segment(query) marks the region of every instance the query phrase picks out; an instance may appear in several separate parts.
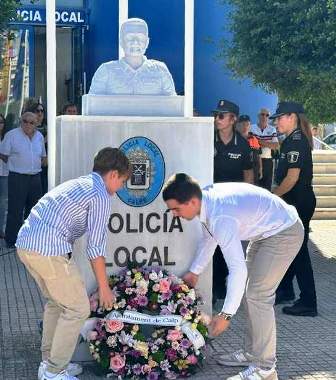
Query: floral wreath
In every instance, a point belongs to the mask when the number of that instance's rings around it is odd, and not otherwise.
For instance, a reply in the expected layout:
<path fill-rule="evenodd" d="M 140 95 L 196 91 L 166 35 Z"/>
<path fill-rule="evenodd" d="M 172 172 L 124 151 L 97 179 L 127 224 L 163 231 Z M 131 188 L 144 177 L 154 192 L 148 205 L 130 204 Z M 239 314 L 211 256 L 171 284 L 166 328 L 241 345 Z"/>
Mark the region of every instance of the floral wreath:
<path fill-rule="evenodd" d="M 98 308 L 98 292 L 93 293 L 90 298 L 91 316 L 85 335 L 88 342 L 90 351 L 103 373 L 110 377 L 114 376 L 138 379 L 156 380 L 160 378 L 174 379 L 180 376 L 189 376 L 195 373 L 205 358 L 204 352 L 205 340 L 208 334 L 207 324 L 209 323 L 209 317 L 201 313 L 198 307 L 201 303 L 194 289 L 190 288 L 183 280 L 164 270 L 149 268 L 124 270 L 120 275 L 112 275 L 109 279 L 109 284 L 117 298 L 112 311 L 104 311 Z"/>

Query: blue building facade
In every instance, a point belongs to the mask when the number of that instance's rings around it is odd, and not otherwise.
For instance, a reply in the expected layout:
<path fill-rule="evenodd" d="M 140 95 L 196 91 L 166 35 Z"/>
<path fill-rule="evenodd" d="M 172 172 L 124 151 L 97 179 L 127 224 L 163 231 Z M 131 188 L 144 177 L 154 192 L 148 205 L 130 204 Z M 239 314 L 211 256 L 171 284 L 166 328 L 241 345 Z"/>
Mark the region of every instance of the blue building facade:
<path fill-rule="evenodd" d="M 57 78 L 58 108 L 70 101 L 80 102 L 80 96 L 88 91 L 93 74 L 101 63 L 118 58 L 118 0 L 58 0 L 56 4 L 57 12 Z M 225 63 L 217 58 L 221 38 L 231 38 L 224 28 L 228 21 L 228 11 L 218 0 L 195 0 L 194 107 L 200 115 L 209 115 L 220 97 L 231 100 L 240 105 L 241 113 L 248 113 L 254 121 L 259 108 L 264 107 L 274 109 L 278 98 L 274 95 L 270 95 L 255 87 L 247 80 L 241 82 L 232 78 L 232 73 L 225 68 Z M 165 62 L 173 75 L 177 92 L 182 95 L 184 91 L 184 0 L 129 0 L 129 17 L 137 17 L 145 19 L 149 26 L 150 44 L 146 54 L 150 58 L 157 59 Z M 29 55 L 29 95 L 39 97 L 45 100 L 46 94 L 45 33 L 45 5 L 43 0 L 31 4 L 26 0 L 19 10 L 21 20 L 12 24 L 12 29 L 28 31 Z M 4 93 L 11 94 L 11 88 L 3 89 L 0 101 L 4 102 Z M 17 58 L 13 61 L 20 69 L 21 65 Z"/>

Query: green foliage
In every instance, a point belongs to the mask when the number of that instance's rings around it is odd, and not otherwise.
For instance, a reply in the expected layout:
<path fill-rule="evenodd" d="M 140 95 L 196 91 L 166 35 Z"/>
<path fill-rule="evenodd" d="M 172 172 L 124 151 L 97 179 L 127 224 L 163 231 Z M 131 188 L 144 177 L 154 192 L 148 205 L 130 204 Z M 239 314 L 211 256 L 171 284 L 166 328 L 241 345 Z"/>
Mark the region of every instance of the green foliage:
<path fill-rule="evenodd" d="M 18 0 L 1 0 L 0 3 L 0 30 L 6 29 L 8 21 L 16 17 L 16 8 L 20 5 L 20 1 Z"/>
<path fill-rule="evenodd" d="M 153 360 L 157 362 L 158 363 L 159 363 L 165 359 L 165 353 L 161 351 L 158 351 L 152 354 L 152 356 Z"/>
<path fill-rule="evenodd" d="M 226 0 L 221 2 L 230 4 L 232 8 L 230 29 L 233 35 L 232 42 L 223 41 L 220 57 L 225 59 L 229 68 L 233 71 L 237 78 L 251 78 L 254 84 L 269 92 L 276 92 L 281 100 L 295 100 L 303 103 L 308 115 L 313 122 L 331 122 L 336 120 L 336 0 L 287 0 L 283 1 L 265 0 Z"/>

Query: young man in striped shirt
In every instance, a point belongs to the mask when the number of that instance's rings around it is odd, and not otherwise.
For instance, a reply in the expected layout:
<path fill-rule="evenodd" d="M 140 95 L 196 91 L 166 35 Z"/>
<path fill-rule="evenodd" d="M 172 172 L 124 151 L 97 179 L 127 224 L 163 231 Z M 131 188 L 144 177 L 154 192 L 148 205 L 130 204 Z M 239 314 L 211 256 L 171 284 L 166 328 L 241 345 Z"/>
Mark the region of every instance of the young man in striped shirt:
<path fill-rule="evenodd" d="M 115 148 L 108 147 L 99 151 L 94 159 L 93 173 L 65 182 L 44 195 L 33 209 L 19 232 L 16 245 L 19 258 L 36 281 L 47 301 L 44 312 L 42 342 L 41 346 L 42 360 L 38 375 L 39 380 L 76 380 L 75 375 L 81 373 L 81 367 L 70 362 L 74 351 L 80 330 L 90 313 L 89 302 L 85 287 L 74 261 L 70 259 L 74 242 L 83 235 L 87 233 L 87 256 L 91 263 L 99 288 L 99 299 L 101 307 L 108 309 L 113 305 L 114 297 L 108 283 L 105 264 L 105 252 L 108 220 L 111 213 L 111 196 L 122 186 L 129 176 L 130 164 L 124 153 Z"/>

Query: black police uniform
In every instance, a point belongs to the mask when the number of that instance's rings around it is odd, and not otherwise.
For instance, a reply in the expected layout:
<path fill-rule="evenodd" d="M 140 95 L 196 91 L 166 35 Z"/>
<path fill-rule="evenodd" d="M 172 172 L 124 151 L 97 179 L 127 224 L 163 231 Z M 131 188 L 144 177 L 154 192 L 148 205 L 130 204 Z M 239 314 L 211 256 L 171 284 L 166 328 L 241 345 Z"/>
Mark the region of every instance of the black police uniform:
<path fill-rule="evenodd" d="M 234 132 L 232 139 L 228 144 L 224 144 L 216 133 L 214 165 L 214 182 L 240 182 L 244 181 L 244 170 L 252 169 L 252 161 L 251 150 L 247 141 L 238 132 Z M 226 278 L 228 274 L 228 269 L 219 246 L 217 246 L 213 258 L 213 299 L 221 298 L 219 299 L 225 298 Z"/>
<path fill-rule="evenodd" d="M 215 149 L 214 164 L 214 183 L 223 182 L 239 182 L 244 181 L 244 170 L 252 169 L 252 163 L 251 150 L 248 143 L 238 132 L 234 132 L 232 139 L 228 144 L 224 144 L 220 139 L 216 133 Z"/>
<path fill-rule="evenodd" d="M 315 285 L 312 267 L 307 244 L 309 235 L 309 224 L 314 212 L 316 205 L 316 200 L 312 186 L 313 171 L 312 152 L 307 138 L 300 128 L 296 128 L 283 142 L 280 149 L 280 155 L 276 175 L 276 181 L 279 185 L 287 175 L 288 169 L 295 168 L 299 168 L 300 172 L 299 179 L 291 190 L 282 196 L 286 202 L 296 207 L 299 215 L 303 223 L 305 232 L 304 239 L 301 249 L 289 268 L 277 291 L 278 295 L 282 294 L 286 296 L 294 296 L 293 285 L 293 278 L 296 276 L 300 291 L 300 302 L 305 306 L 316 310 L 316 296 Z"/>

